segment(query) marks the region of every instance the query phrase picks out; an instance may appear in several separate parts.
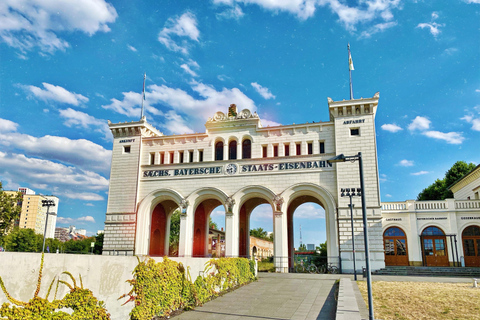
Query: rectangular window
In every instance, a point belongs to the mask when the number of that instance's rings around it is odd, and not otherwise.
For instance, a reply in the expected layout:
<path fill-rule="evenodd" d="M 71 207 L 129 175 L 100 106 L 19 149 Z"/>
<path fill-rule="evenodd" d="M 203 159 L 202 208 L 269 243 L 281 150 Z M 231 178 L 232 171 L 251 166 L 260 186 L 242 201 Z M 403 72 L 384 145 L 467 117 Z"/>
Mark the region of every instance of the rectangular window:
<path fill-rule="evenodd" d="M 130 153 L 131 151 L 131 147 L 129 146 L 124 146 L 123 151 L 125 153 Z"/>
<path fill-rule="evenodd" d="M 192 150 L 190 150 L 189 153 L 189 162 L 193 162 L 194 151 Z"/>
<path fill-rule="evenodd" d="M 150 156 L 150 165 L 154 165 L 155 163 L 155 153 L 151 153 Z"/>
<path fill-rule="evenodd" d="M 319 144 L 320 154 L 324 154 L 325 152 L 325 144 L 322 140 Z"/>
<path fill-rule="evenodd" d="M 160 164 L 164 164 L 165 162 L 165 154 L 166 153 L 162 152 L 160 154 Z"/>
<path fill-rule="evenodd" d="M 309 142 L 310 143 L 307 143 L 308 150 L 308 154 L 310 155 L 313 154 L 313 143 Z"/>
<path fill-rule="evenodd" d="M 285 144 L 284 146 L 285 156 L 289 156 L 290 154 L 290 146 L 289 144 Z"/>
<path fill-rule="evenodd" d="M 197 151 L 199 152 L 199 162 L 203 162 L 203 150 L 202 150 Z"/>
<path fill-rule="evenodd" d="M 262 146 L 262 157 L 265 158 L 267 157 L 267 146 Z"/>
<path fill-rule="evenodd" d="M 184 159 L 184 153 L 183 151 L 179 151 L 179 163 L 183 163 Z"/>
<path fill-rule="evenodd" d="M 170 152 L 170 156 L 169 163 L 172 164 L 174 163 L 174 152 Z"/>
<path fill-rule="evenodd" d="M 359 128 L 352 128 L 350 129 L 351 133 L 351 136 L 357 136 L 361 135 L 359 133 Z"/>
<path fill-rule="evenodd" d="M 278 145 L 274 145 L 273 148 L 273 155 L 274 157 L 278 157 Z"/>
<path fill-rule="evenodd" d="M 301 155 L 301 143 L 296 143 L 296 155 Z"/>

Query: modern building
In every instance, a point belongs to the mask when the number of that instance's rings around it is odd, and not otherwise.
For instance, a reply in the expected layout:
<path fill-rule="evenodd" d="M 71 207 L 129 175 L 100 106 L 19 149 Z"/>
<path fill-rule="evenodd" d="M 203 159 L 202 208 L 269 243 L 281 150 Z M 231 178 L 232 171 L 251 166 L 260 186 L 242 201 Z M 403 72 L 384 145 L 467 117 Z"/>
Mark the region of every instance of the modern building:
<path fill-rule="evenodd" d="M 277 272 L 288 272 L 294 265 L 293 224 L 296 209 L 303 203 L 312 202 L 325 208 L 328 262 L 347 272 L 353 272 L 353 256 L 351 218 L 348 197 L 341 197 L 341 188 L 360 188 L 359 162 L 331 163 L 327 161 L 339 155 L 354 156 L 361 152 L 365 185 L 366 210 L 368 223 L 371 269 L 376 270 L 388 265 L 472 265 L 479 257 L 480 200 L 474 200 L 478 195 L 477 169 L 451 187 L 456 198 L 443 201 L 423 202 L 414 201 L 381 203 L 379 187 L 375 123 L 375 118 L 379 97 L 378 93 L 371 98 L 337 101 L 328 98 L 329 120 L 303 123 L 270 127 L 263 127 L 259 116 L 247 109 L 239 110 L 232 104 L 226 113 L 219 111 L 206 122 L 204 133 L 177 135 L 165 135 L 148 123 L 145 118 L 135 122 L 108 124 L 114 136 L 108 205 L 106 215 L 103 255 L 168 255 L 170 216 L 177 208 L 181 208 L 179 255 L 185 257 L 203 257 L 209 255 L 209 215 L 218 206 L 225 207 L 225 257 L 251 257 L 250 214 L 255 207 L 265 203 L 271 205 L 274 230 L 273 256 Z M 357 270 L 365 266 L 361 197 L 354 197 L 353 223 Z M 474 254 L 475 258 L 466 258 Z"/>
<path fill-rule="evenodd" d="M 70 240 L 81 240 L 85 238 L 86 238 L 86 230 L 84 229 L 78 229 L 74 226 L 69 226 L 69 228 L 55 228 L 55 235 L 54 237 L 62 242 L 64 242 Z"/>
<path fill-rule="evenodd" d="M 45 229 L 45 224 L 47 221 L 47 207 L 42 207 L 42 200 L 52 200 L 55 204 L 55 206 L 50 206 L 48 210 L 49 216 L 46 231 L 46 238 L 54 238 L 59 199 L 55 196 L 36 195 L 34 191 L 27 188 L 20 188 L 17 190 L 23 194 L 22 209 L 18 225 L 21 228 L 33 229 L 36 233 L 44 235 Z"/>

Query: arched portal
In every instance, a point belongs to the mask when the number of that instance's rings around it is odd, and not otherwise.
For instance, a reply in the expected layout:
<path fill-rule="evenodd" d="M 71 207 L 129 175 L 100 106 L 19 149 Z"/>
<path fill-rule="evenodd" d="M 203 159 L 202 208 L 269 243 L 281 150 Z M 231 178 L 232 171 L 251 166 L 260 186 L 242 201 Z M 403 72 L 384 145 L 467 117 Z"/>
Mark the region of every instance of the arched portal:
<path fill-rule="evenodd" d="M 170 219 L 171 215 L 178 206 L 174 201 L 170 200 L 166 200 L 159 203 L 155 206 L 152 212 L 151 216 L 150 233 L 149 250 L 148 254 L 151 256 L 164 256 L 169 254 L 169 245 L 170 223 Z"/>
<path fill-rule="evenodd" d="M 263 204 L 270 204 L 266 199 L 258 197 L 253 197 L 244 202 L 240 208 L 239 215 L 239 257 L 245 257 L 250 258 L 251 249 L 250 248 L 250 231 L 251 227 L 250 220 L 251 215 L 255 208 Z M 273 212 L 272 214 L 272 220 L 273 218 Z"/>
<path fill-rule="evenodd" d="M 407 241 L 405 233 L 403 230 L 397 227 L 391 227 L 386 229 L 383 236 L 384 241 L 385 259 L 385 264 L 388 266 L 409 266 L 407 248 Z"/>
<path fill-rule="evenodd" d="M 424 260 L 424 264 L 427 266 L 449 266 L 448 255 L 446 243 L 446 237 L 444 232 L 440 228 L 433 226 L 429 226 L 423 230 L 421 235 L 422 243 L 422 248 Z"/>
<path fill-rule="evenodd" d="M 208 256 L 208 247 L 209 225 L 209 220 L 210 214 L 212 210 L 222 204 L 219 200 L 215 199 L 208 199 L 203 201 L 196 207 L 194 217 L 193 243 L 193 247 L 192 256 L 197 257 L 204 257 Z"/>
<path fill-rule="evenodd" d="M 294 270 L 294 268 L 296 257 L 309 258 L 306 260 L 310 260 L 311 254 L 302 255 L 300 251 L 311 252 L 312 250 L 308 251 L 306 247 L 306 243 L 303 241 L 304 248 L 300 248 L 296 255 L 295 246 L 295 225 L 294 220 L 295 212 L 302 211 L 304 216 L 308 222 L 308 225 L 304 224 L 304 228 L 310 226 L 315 225 L 318 235 L 318 239 L 321 238 L 318 224 L 324 222 L 318 221 L 314 221 L 318 214 L 315 214 L 316 209 L 313 205 L 307 207 L 306 204 L 316 204 L 323 208 L 323 204 L 315 197 L 308 195 L 306 195 L 295 197 L 290 203 L 287 210 L 287 219 L 288 241 L 288 264 L 290 270 Z M 315 247 L 320 245 L 321 240 L 319 240 L 314 243 Z M 307 212 L 304 210 L 309 210 L 313 212 Z M 303 207 L 303 210 L 299 209 Z M 314 247 L 313 251 L 315 251 Z"/>
<path fill-rule="evenodd" d="M 465 266 L 470 267 L 480 267 L 480 226 L 469 226 L 462 232 L 462 236 L 463 248 L 464 252 Z"/>

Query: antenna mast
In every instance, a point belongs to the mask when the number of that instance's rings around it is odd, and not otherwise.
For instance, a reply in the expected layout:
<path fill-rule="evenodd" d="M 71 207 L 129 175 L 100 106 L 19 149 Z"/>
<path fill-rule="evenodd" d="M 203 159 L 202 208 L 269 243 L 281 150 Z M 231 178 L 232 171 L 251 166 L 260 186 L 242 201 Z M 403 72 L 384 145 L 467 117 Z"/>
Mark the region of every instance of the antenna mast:
<path fill-rule="evenodd" d="M 302 246 L 302 238 L 301 225 L 300 226 L 300 249 Z"/>
<path fill-rule="evenodd" d="M 143 119 L 144 115 L 144 108 L 145 92 L 145 87 L 146 73 L 144 73 L 143 85 L 142 96 L 141 114 L 141 119 Z"/>

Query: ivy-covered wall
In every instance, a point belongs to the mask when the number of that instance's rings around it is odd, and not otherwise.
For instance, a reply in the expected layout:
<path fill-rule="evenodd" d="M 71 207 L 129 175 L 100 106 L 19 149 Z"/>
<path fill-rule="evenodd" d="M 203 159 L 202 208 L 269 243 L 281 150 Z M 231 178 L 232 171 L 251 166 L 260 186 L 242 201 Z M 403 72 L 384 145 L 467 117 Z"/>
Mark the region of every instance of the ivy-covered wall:
<path fill-rule="evenodd" d="M 113 319 L 125 320 L 130 318 L 129 314 L 134 306 L 132 303 L 122 306 L 125 301 L 117 299 L 123 294 L 130 291 L 132 287 L 126 280 L 132 279 L 132 272 L 138 264 L 137 258 L 129 256 L 70 255 L 50 253 L 45 255 L 42 281 L 44 281 L 39 293 L 39 297 L 46 297 L 49 284 L 56 277 L 61 275 L 63 271 L 68 271 L 78 280 L 81 274 L 84 288 L 91 290 L 96 298 L 105 302 L 105 306 Z M 25 302 L 31 299 L 36 289 L 41 258 L 41 253 L 0 252 L 0 274 L 7 290 L 13 298 Z M 185 266 L 189 266 L 192 279 L 196 277 L 203 272 L 205 265 L 210 259 L 206 258 L 174 258 Z M 66 285 L 59 285 L 57 296 L 64 297 L 70 290 Z M 0 305 L 9 301 L 0 289 Z M 69 276 L 63 275 L 61 279 L 69 282 Z M 162 258 L 156 258 L 157 261 L 162 261 Z"/>

